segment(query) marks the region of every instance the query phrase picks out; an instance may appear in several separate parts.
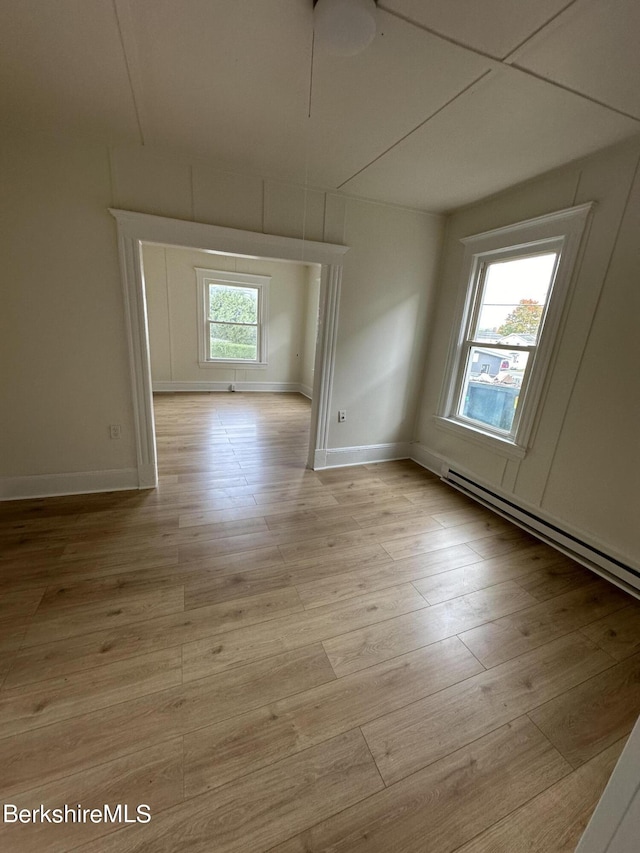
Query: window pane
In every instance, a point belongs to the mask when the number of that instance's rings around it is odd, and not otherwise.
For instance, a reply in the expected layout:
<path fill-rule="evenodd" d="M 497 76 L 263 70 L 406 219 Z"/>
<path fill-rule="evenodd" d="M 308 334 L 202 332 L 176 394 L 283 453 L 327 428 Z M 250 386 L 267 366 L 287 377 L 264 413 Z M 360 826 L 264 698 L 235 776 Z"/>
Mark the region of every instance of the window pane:
<path fill-rule="evenodd" d="M 477 323 L 473 335 L 473 340 L 491 342 L 510 343 L 529 346 L 537 342 L 542 315 L 548 298 L 557 255 L 552 253 L 542 255 L 490 263 L 485 267 L 485 277 Z"/>
<path fill-rule="evenodd" d="M 210 358 L 219 358 L 257 361 L 257 328 L 249 326 L 223 325 L 211 323 L 210 328 Z"/>
<path fill-rule="evenodd" d="M 465 373 L 458 414 L 481 424 L 509 433 L 512 428 L 529 354 L 521 351 L 514 352 L 481 347 L 471 347 Z"/>
<path fill-rule="evenodd" d="M 209 319 L 217 321 L 236 323 L 258 323 L 258 288 L 246 288 L 213 284 L 209 284 Z"/>

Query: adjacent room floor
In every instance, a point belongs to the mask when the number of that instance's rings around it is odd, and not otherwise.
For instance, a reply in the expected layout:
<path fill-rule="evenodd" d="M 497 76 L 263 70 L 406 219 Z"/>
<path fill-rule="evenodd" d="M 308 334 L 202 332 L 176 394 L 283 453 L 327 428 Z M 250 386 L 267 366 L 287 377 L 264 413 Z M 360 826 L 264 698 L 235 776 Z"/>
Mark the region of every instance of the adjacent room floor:
<path fill-rule="evenodd" d="M 157 490 L 35 500 L 1 505 L 0 700 L 0 786 L 3 802 L 22 808 L 101 808 L 127 804 L 130 821 L 141 804 L 150 806 L 150 823 L 0 824 L 0 849 L 15 851 L 91 851 L 341 853 L 488 853 L 573 851 L 640 710 L 640 602 L 463 497 L 411 461 L 315 472 L 305 470 L 310 402 L 298 395 L 182 394 L 158 396 L 156 410 L 161 482 Z"/>

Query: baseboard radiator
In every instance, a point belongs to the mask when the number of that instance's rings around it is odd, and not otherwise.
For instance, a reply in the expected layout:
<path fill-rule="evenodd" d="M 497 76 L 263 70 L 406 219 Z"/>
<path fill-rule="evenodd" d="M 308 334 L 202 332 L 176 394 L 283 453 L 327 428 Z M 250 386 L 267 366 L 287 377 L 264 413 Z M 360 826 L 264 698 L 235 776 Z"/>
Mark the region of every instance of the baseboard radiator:
<path fill-rule="evenodd" d="M 510 521 L 532 535 L 607 579 L 636 597 L 640 599 L 640 571 L 609 555 L 536 515 L 452 469 L 447 469 L 442 476 L 442 481 Z"/>

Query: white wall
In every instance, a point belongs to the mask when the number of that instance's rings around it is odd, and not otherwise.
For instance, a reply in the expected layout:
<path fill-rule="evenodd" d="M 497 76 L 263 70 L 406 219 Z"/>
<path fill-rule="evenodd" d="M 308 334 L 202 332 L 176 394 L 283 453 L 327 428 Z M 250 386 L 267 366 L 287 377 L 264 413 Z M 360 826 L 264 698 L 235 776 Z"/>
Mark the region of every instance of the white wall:
<path fill-rule="evenodd" d="M 345 258 L 336 361 L 333 409 L 347 411 L 347 421 L 340 425 L 335 418 L 328 435 L 330 448 L 389 443 L 407 443 L 413 438 L 421 372 L 443 224 L 440 218 L 350 199 L 346 204 L 345 243 L 351 247 Z"/>
<path fill-rule="evenodd" d="M 314 265 L 307 267 L 307 286 L 306 290 L 307 298 L 305 313 L 305 322 L 303 356 L 301 379 L 302 392 L 311 398 L 313 389 L 315 366 L 315 361 L 319 314 L 320 287 L 321 281 L 321 267 Z"/>
<path fill-rule="evenodd" d="M 183 248 L 146 244 L 142 247 L 149 328 L 152 378 L 155 386 L 169 391 L 171 384 L 178 388 L 189 383 L 218 383 L 222 382 L 281 383 L 299 386 L 302 380 L 307 324 L 307 296 L 309 268 L 301 264 L 241 258 Z M 197 324 L 197 289 L 195 268 L 231 271 L 270 276 L 268 304 L 268 367 L 263 369 L 236 369 L 229 367 L 201 367 L 199 363 Z"/>
<path fill-rule="evenodd" d="M 128 486 L 136 484 L 133 422 L 115 223 L 107 211 L 108 206 L 287 236 L 350 244 L 344 272 L 333 410 L 348 408 L 349 422 L 333 428 L 329 444 L 338 448 L 409 440 L 416 415 L 417 368 L 425 343 L 426 314 L 433 288 L 441 219 L 416 212 L 356 200 L 250 176 L 238 176 L 218 171 L 207 163 L 189 163 L 139 147 L 110 148 L 43 137 L 23 137 L 6 133 L 1 144 L 3 226 L 0 230 L 3 300 L 1 345 L 4 420 L 0 465 L 0 495 L 12 497 Z M 122 439 L 112 442 L 107 434 L 109 423 L 122 424 Z"/>
<path fill-rule="evenodd" d="M 107 483 L 116 486 L 127 482 L 135 465 L 129 376 L 114 221 L 106 209 L 112 200 L 108 153 L 105 147 L 64 143 L 56 139 L 16 136 L 3 132 L 0 148 L 2 226 L 0 230 L 1 285 L 0 344 L 2 419 L 0 446 L 0 495 L 43 494 L 59 491 L 80 491 Z M 109 440 L 108 424 L 123 424 L 123 437 L 118 441 Z M 91 472 L 113 472 L 96 480 Z"/>
<path fill-rule="evenodd" d="M 439 458 L 552 520 L 605 552 L 636 566 L 640 555 L 640 402 L 638 326 L 640 315 L 640 181 L 637 173 L 640 145 L 636 140 L 455 213 L 448 223 L 438 304 L 430 341 L 418 426 L 419 449 L 437 464 Z M 542 399 L 529 451 L 523 460 L 513 460 L 439 429 L 434 420 L 443 379 L 444 366 L 461 282 L 462 237 L 589 201 L 597 202 L 571 302 L 567 308 L 549 380 Z"/>

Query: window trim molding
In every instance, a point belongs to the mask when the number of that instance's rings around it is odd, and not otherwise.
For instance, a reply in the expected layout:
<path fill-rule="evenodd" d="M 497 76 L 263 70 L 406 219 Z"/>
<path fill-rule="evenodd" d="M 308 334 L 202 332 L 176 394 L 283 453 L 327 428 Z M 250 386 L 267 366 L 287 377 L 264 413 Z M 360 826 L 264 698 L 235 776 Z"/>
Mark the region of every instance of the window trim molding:
<path fill-rule="evenodd" d="M 264 369 L 268 367 L 268 331 L 269 309 L 268 305 L 270 276 L 194 267 L 196 275 L 197 297 L 197 316 L 198 362 L 200 367 L 207 368 Z M 209 320 L 207 308 L 207 287 L 208 283 L 226 284 L 239 287 L 244 286 L 257 288 L 260 293 L 258 301 L 258 359 L 254 361 L 235 359 L 212 359 L 208 357 L 207 337 L 204 329 Z"/>
<path fill-rule="evenodd" d="M 438 427 L 509 457 L 523 458 L 528 450 L 539 409 L 539 403 L 553 362 L 557 354 L 560 334 L 575 282 L 582 240 L 594 202 L 584 204 L 481 233 L 461 238 L 464 249 L 458 297 L 456 305 L 454 330 L 451 337 L 435 421 Z M 481 264 L 520 255 L 526 252 L 534 253 L 538 250 L 560 251 L 551 298 L 547 308 L 544 326 L 525 387 L 526 403 L 522 411 L 513 437 L 505 436 L 460 418 L 455 412 L 462 368 L 461 361 L 477 290 L 478 276 Z"/>

